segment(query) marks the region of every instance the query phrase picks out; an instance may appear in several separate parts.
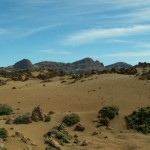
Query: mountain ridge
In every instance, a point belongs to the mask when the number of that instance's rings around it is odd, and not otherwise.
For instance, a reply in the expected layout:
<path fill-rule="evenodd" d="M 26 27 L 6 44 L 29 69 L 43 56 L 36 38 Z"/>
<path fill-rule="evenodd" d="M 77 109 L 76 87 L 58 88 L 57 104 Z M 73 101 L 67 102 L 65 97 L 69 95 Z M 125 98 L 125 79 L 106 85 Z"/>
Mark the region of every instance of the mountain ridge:
<path fill-rule="evenodd" d="M 120 62 L 116 63 L 106 66 L 101 62 L 97 60 L 95 62 L 92 58 L 88 57 L 87 57 L 80 60 L 75 61 L 71 63 L 56 62 L 50 61 L 43 61 L 33 64 L 32 63 L 29 59 L 23 59 L 15 63 L 14 65 L 6 67 L 1 67 L 0 70 L 16 71 L 21 70 L 29 69 L 34 70 L 44 70 L 51 69 L 62 70 L 66 72 L 86 72 L 94 70 L 101 71 L 107 69 L 107 70 L 110 69 L 114 68 L 117 69 L 123 68 L 127 69 L 132 67 L 133 66 L 124 62 Z"/>

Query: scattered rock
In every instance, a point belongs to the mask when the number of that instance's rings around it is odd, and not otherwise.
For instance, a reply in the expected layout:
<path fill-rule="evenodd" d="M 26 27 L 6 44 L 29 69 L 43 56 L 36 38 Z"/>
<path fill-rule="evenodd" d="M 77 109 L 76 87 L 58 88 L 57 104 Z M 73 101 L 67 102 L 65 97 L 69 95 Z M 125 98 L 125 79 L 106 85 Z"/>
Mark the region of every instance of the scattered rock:
<path fill-rule="evenodd" d="M 75 131 L 84 131 L 85 129 L 85 127 L 83 125 L 79 124 L 77 126 L 76 124 Z"/>
<path fill-rule="evenodd" d="M 24 135 L 23 134 L 19 132 L 15 132 L 15 136 L 17 137 L 21 137 L 20 138 Z"/>
<path fill-rule="evenodd" d="M 31 145 L 34 146 L 38 146 L 36 144 L 32 142 Z"/>
<path fill-rule="evenodd" d="M 61 150 L 61 145 L 55 140 L 53 139 L 50 141 L 49 142 L 50 145 L 58 150 Z"/>
<path fill-rule="evenodd" d="M 87 141 L 83 141 L 81 145 L 82 146 L 88 146 L 89 144 Z"/>
<path fill-rule="evenodd" d="M 110 126 L 106 126 L 107 131 L 108 130 L 112 130 L 113 128 Z"/>
<path fill-rule="evenodd" d="M 50 115 L 51 115 L 55 113 L 54 111 L 51 111 L 47 114 Z"/>
<path fill-rule="evenodd" d="M 27 138 L 24 136 L 22 136 L 21 141 L 23 141 L 26 145 L 28 142 L 28 138 Z"/>
<path fill-rule="evenodd" d="M 98 135 L 100 133 L 96 131 L 95 130 L 92 134 L 92 136 Z"/>
<path fill-rule="evenodd" d="M 74 141 L 74 144 L 79 145 L 81 142 L 77 137 Z"/>
<path fill-rule="evenodd" d="M 12 118 L 8 118 L 5 123 L 8 124 L 13 124 L 14 119 Z"/>

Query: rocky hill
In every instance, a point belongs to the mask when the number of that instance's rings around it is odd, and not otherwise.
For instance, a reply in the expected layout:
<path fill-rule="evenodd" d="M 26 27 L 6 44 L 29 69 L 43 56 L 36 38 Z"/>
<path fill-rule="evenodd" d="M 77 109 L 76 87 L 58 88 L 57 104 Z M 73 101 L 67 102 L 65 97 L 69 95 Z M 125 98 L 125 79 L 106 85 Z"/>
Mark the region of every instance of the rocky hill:
<path fill-rule="evenodd" d="M 119 62 L 112 64 L 104 67 L 107 69 L 112 69 L 113 68 L 117 70 L 122 69 L 120 68 L 128 69 L 132 67 L 133 67 L 133 66 L 124 62 Z"/>
<path fill-rule="evenodd" d="M 45 61 L 38 63 L 37 62 L 34 66 L 34 68 L 39 69 L 57 69 L 62 70 L 66 72 L 78 72 L 87 71 L 96 70 L 100 71 L 104 69 L 104 67 L 103 63 L 101 63 L 98 61 L 94 61 L 93 59 L 89 58 L 84 58 L 84 59 L 77 61 L 76 61 L 72 63 L 65 63 L 55 62 Z"/>
<path fill-rule="evenodd" d="M 30 69 L 35 70 L 39 70 L 52 69 L 61 70 L 67 72 L 87 72 L 92 70 L 96 70 L 100 71 L 104 69 L 104 65 L 98 61 L 94 61 L 93 59 L 89 58 L 84 58 L 84 59 L 77 61 L 76 61 L 72 63 L 65 63 L 57 62 L 45 61 L 37 63 L 33 65 L 31 61 L 27 59 L 24 59 L 20 61 L 15 63 L 13 66 L 4 68 L 5 67 L 1 67 L 0 70 L 9 70 L 7 71 L 23 70 Z"/>
<path fill-rule="evenodd" d="M 33 68 L 33 65 L 31 61 L 27 59 L 24 59 L 18 62 L 13 65 L 13 69 L 18 70 L 22 70 L 29 69 Z"/>

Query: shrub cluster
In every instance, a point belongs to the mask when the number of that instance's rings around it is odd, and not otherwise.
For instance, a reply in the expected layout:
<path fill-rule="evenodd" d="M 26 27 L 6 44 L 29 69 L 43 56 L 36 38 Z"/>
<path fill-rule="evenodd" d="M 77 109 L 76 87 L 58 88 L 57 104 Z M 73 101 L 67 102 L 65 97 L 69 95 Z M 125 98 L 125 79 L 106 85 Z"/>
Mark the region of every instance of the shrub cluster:
<path fill-rule="evenodd" d="M 64 123 L 68 126 L 72 126 L 79 122 L 80 122 L 80 118 L 79 115 L 78 115 L 74 113 L 73 113 L 71 114 L 70 114 L 64 117 L 63 122 Z"/>
<path fill-rule="evenodd" d="M 5 140 L 8 136 L 7 130 L 4 128 L 0 128 L 0 139 L 1 139 Z"/>
<path fill-rule="evenodd" d="M 10 115 L 13 111 L 11 107 L 5 104 L 0 104 L 0 115 Z"/>
<path fill-rule="evenodd" d="M 99 112 L 101 118 L 115 119 L 113 118 L 117 115 L 118 115 L 119 110 L 118 107 L 114 106 L 105 106 L 107 107 L 103 107 Z"/>
<path fill-rule="evenodd" d="M 48 132 L 43 136 L 46 137 L 45 143 L 49 143 L 49 140 L 53 140 L 52 139 L 54 136 L 56 141 L 57 140 L 59 142 L 68 143 L 69 139 L 70 141 L 72 137 L 70 136 L 66 130 L 59 130 L 58 128 L 54 128 Z"/>
<path fill-rule="evenodd" d="M 150 133 L 150 106 L 142 108 L 141 108 L 137 111 L 135 111 L 131 114 L 126 117 L 127 124 L 129 128 L 134 129 L 143 133 L 146 134 Z"/>
<path fill-rule="evenodd" d="M 99 121 L 97 127 L 104 126 L 108 126 L 110 122 L 110 120 L 114 119 L 115 117 L 116 116 L 117 116 L 119 111 L 118 107 L 114 106 L 107 106 L 105 107 L 104 107 L 100 110 L 98 115 Z"/>
<path fill-rule="evenodd" d="M 24 116 L 20 116 L 16 118 L 15 117 L 14 124 L 28 124 L 32 122 L 31 116 L 27 115 L 22 115 Z"/>

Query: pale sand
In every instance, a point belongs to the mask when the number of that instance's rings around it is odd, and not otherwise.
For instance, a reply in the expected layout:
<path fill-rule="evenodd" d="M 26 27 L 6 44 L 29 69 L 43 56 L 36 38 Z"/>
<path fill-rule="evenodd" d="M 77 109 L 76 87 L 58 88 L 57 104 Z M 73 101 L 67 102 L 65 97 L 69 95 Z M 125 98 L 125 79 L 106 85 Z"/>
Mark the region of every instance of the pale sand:
<path fill-rule="evenodd" d="M 71 111 L 79 114 L 81 118 L 81 123 L 86 127 L 85 131 L 80 133 L 73 131 L 74 127 L 68 129 L 71 135 L 77 134 L 81 140 L 81 141 L 86 140 L 91 143 L 87 147 L 75 146 L 71 146 L 70 144 L 66 144 L 63 148 L 65 150 L 97 150 L 95 149 L 104 150 L 150 150 L 150 135 L 144 135 L 135 131 L 131 130 L 127 130 L 124 118 L 127 115 L 138 108 L 150 105 L 150 81 L 141 81 L 134 77 L 130 77 L 126 75 L 95 75 L 92 80 L 85 79 L 86 81 L 82 83 L 79 80 L 77 83 L 73 84 L 60 83 L 60 79 L 57 77 L 51 82 L 47 83 L 42 83 L 38 80 L 31 80 L 24 82 L 10 82 L 6 85 L 0 87 L 0 103 L 4 103 L 10 105 L 13 109 L 17 116 L 22 114 L 31 113 L 35 106 L 40 105 L 43 107 L 43 111 L 47 113 L 52 110 L 52 111 L 56 112 L 52 117 L 52 121 L 48 123 L 42 122 L 34 123 L 27 125 L 4 125 L 5 121 L 0 120 L 0 127 L 4 127 L 7 128 L 10 136 L 14 134 L 16 130 L 17 131 L 22 133 L 32 141 L 37 144 L 36 150 L 44 150 L 46 146 L 43 141 L 43 134 L 53 127 L 60 124 L 63 117 Z M 95 128 L 96 124 L 92 122 L 97 116 L 98 112 L 102 107 L 109 105 L 116 105 L 120 108 L 119 116 L 110 123 L 114 130 L 109 131 L 104 128 Z M 10 138 L 5 143 L 8 149 L 9 150 L 23 150 L 26 145 L 21 142 L 19 138 Z M 102 133 L 97 136 L 91 136 L 93 131 L 98 131 Z M 14 85 L 17 89 L 15 90 L 11 90 Z M 15 130 L 9 130 L 12 126 Z M 47 85 L 43 88 L 43 84 Z M 20 108 L 20 111 L 15 109 Z M 95 79 L 96 76 L 99 79 Z M 17 102 L 21 102 L 20 104 Z"/>

